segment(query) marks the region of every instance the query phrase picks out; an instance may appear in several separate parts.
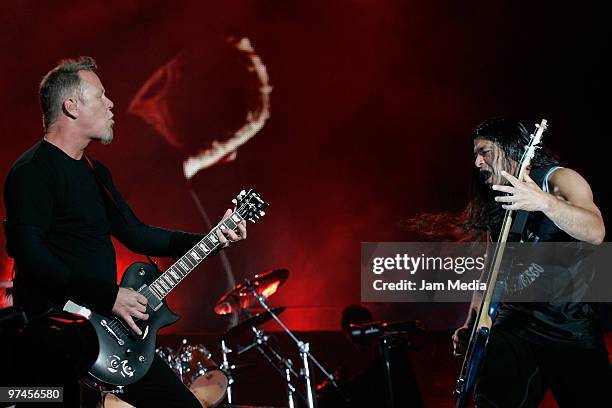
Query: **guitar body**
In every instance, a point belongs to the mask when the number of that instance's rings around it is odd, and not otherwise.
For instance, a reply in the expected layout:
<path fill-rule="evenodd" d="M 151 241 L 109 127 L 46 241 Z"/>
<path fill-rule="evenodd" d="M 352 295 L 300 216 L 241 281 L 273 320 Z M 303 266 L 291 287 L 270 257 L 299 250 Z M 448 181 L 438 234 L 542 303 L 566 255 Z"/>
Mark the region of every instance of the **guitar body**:
<path fill-rule="evenodd" d="M 484 357 L 491 330 L 491 326 L 488 324 L 478 326 L 472 336 L 471 341 L 466 352 L 466 356 L 462 371 L 457 382 L 457 386 L 455 392 L 456 399 L 455 408 L 463 408 L 467 407 L 472 395 L 479 372 L 482 361 Z M 487 314 L 489 321 L 493 321 L 496 316 L 500 304 L 499 299 L 501 298 L 504 288 L 503 283 L 498 281 L 494 285 L 492 300 L 488 303 L 488 310 L 482 310 L 482 304 L 479 314 Z"/>
<path fill-rule="evenodd" d="M 160 328 L 173 324 L 180 318 L 167 307 L 164 299 L 170 292 L 175 287 L 209 255 L 214 253 L 221 246 L 217 233 L 226 229 L 237 230 L 241 222 L 248 221 L 254 222 L 266 214 L 262 211 L 269 205 L 253 190 L 242 190 L 233 202 L 237 209 L 214 228 L 192 248 L 163 273 L 148 263 L 137 262 L 129 266 L 124 273 L 120 285 L 124 288 L 130 288 L 148 298 L 147 310 L 148 320 L 134 320 L 142 332 L 139 337 L 122 319 L 115 315 L 105 316 L 92 312 L 70 301 L 64 306 L 64 310 L 84 316 L 89 319 L 94 328 L 98 338 L 99 350 L 98 356 L 90 371 L 86 381 L 99 388 L 103 388 L 107 385 L 122 387 L 136 382 L 144 376 L 151 366 L 155 353 L 156 336 Z"/>
<path fill-rule="evenodd" d="M 483 359 L 490 332 L 487 328 L 481 328 L 476 334 L 472 344 L 473 347 L 468 352 L 466 355 L 469 362 L 465 368 L 465 372 L 461 376 L 457 383 L 457 388 L 455 391 L 456 400 L 455 405 L 456 408 L 464 408 L 468 406 L 471 397 L 482 360 Z"/>
<path fill-rule="evenodd" d="M 155 345 L 157 333 L 160 328 L 173 324 L 180 318 L 167 307 L 166 302 L 162 302 L 161 306 L 155 311 L 147 305 L 147 313 L 150 317 L 145 321 L 135 321 L 142 331 L 141 337 L 135 334 L 118 316 L 103 316 L 93 312 L 90 321 L 95 329 L 99 342 L 99 354 L 89 373 L 95 382 L 119 386 L 123 386 L 131 384 L 142 378 L 151 366 L 155 353 Z M 161 273 L 153 266 L 146 263 L 138 262 L 129 266 L 123 275 L 120 287 L 131 288 L 137 291 L 144 285 L 150 285 Z"/>

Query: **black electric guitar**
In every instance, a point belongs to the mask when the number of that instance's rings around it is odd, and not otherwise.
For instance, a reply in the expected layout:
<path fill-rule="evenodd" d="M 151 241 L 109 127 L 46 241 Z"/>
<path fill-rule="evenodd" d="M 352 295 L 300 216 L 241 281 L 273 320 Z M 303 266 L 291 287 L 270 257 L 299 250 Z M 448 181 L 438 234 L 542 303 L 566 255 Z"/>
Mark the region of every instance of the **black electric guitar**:
<path fill-rule="evenodd" d="M 246 219 L 253 222 L 266 214 L 262 211 L 268 206 L 254 190 L 242 191 L 233 202 L 237 209 L 227 218 L 210 231 L 207 235 L 162 274 L 151 264 L 139 262 L 131 264 L 123 274 L 120 286 L 133 289 L 148 299 L 147 312 L 150 317 L 146 320 L 135 320 L 143 335 L 138 335 L 119 317 L 114 315 L 104 316 L 91 312 L 69 301 L 64 309 L 71 312 L 83 314 L 94 326 L 99 342 L 99 355 L 89 371 L 90 380 L 100 386 L 106 385 L 121 386 L 132 384 L 142 378 L 150 368 L 154 357 L 157 332 L 161 328 L 174 323 L 180 318 L 169 309 L 164 299 L 168 294 L 175 287 L 208 256 L 221 245 L 215 231 L 225 228 L 236 230 L 239 223 Z"/>
<path fill-rule="evenodd" d="M 464 408 L 468 406 L 478 375 L 481 363 L 484 357 L 492 325 L 498 310 L 504 290 L 503 284 L 500 278 L 500 268 L 514 216 L 514 211 L 506 210 L 502 226 L 492 259 L 488 264 L 489 268 L 488 273 L 483 277 L 487 284 L 471 334 L 455 392 L 456 399 L 455 408 Z M 523 181 L 528 167 L 541 141 L 544 132 L 547 128 L 547 122 L 545 118 L 536 126 L 536 130 L 532 135 L 519 164 L 517 179 Z"/>

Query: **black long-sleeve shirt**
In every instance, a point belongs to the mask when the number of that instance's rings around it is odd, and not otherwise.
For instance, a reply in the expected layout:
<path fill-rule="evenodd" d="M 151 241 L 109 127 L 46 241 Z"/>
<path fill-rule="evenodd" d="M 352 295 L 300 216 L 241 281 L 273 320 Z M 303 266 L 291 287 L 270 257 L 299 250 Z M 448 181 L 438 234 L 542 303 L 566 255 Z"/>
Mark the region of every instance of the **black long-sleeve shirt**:
<path fill-rule="evenodd" d="M 16 271 L 14 286 L 14 302 L 34 314 L 52 307 L 61 308 L 68 299 L 104 314 L 111 312 L 118 290 L 115 252 L 111 239 L 111 235 L 134 252 L 154 256 L 178 258 L 204 236 L 148 226 L 137 218 L 115 187 L 109 170 L 98 161 L 93 161 L 98 180 L 85 158 L 76 161 L 54 145 L 43 140 L 24 153 L 13 165 L 6 180 L 4 194 L 6 218 L 7 251 L 15 259 Z M 97 180 L 103 183 L 113 200 L 101 188 Z"/>

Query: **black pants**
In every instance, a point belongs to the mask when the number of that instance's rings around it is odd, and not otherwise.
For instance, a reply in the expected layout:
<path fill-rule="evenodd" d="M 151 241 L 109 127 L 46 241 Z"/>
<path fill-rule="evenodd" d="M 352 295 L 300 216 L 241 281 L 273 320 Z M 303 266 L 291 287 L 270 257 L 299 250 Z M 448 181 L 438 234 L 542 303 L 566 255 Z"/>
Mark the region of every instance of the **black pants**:
<path fill-rule="evenodd" d="M 96 358 L 98 352 L 94 329 L 89 322 L 79 317 L 65 313 L 60 313 L 34 320 L 26 330 L 12 336 L 2 336 L 2 359 L 4 363 L 0 375 L 0 386 L 61 386 L 64 390 L 64 403 L 19 403 L 17 407 L 30 407 L 55 406 L 95 408 L 96 398 L 81 399 L 81 390 L 79 379 L 83 377 Z M 120 398 L 138 408 L 145 407 L 186 407 L 201 408 L 199 401 L 159 357 L 155 356 L 152 366 L 145 376 L 135 384 L 125 387 L 125 391 Z M 84 394 L 91 395 L 91 391 Z"/>
<path fill-rule="evenodd" d="M 612 378 L 605 345 L 595 349 L 588 349 L 564 346 L 540 346 L 528 341 L 509 328 L 495 328 L 491 334 L 475 391 L 474 399 L 476 407 L 506 407 L 519 408 L 538 407 L 549 387 L 561 408 L 572 407 L 612 407 Z"/>

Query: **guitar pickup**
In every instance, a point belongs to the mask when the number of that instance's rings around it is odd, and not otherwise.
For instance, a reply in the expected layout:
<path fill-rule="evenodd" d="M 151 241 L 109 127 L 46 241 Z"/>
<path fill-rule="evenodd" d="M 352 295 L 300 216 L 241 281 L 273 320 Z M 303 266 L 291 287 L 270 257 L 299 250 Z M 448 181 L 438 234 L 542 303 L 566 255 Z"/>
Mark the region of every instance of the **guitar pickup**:
<path fill-rule="evenodd" d="M 103 328 L 111 335 L 120 346 L 122 346 L 125 344 L 124 340 L 120 338 L 108 324 L 103 318 L 100 323 Z"/>

